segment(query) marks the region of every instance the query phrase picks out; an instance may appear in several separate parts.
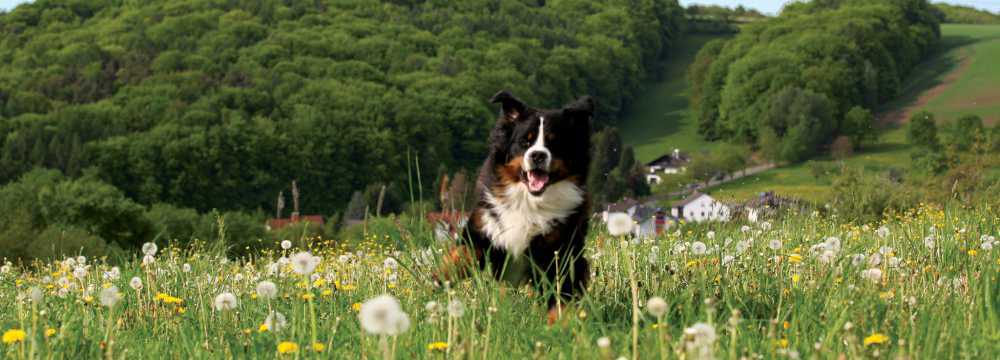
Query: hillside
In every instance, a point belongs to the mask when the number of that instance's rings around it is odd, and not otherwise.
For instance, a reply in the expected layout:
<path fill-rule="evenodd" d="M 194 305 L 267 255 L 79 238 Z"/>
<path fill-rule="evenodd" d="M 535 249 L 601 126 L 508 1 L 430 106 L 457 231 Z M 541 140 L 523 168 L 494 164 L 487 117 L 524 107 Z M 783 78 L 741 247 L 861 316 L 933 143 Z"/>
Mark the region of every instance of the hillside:
<path fill-rule="evenodd" d="M 996 125 L 1000 119 L 1000 93 L 995 85 L 1000 83 L 1000 70 L 995 65 L 994 59 L 1000 56 L 1000 25 L 964 25 L 944 24 L 942 28 L 942 51 L 916 67 L 912 75 L 903 86 L 904 92 L 901 98 L 886 105 L 880 118 L 889 128 L 881 135 L 878 142 L 843 162 L 849 167 L 862 169 L 870 173 L 879 173 L 894 169 L 907 169 L 910 165 L 910 146 L 906 140 L 903 125 L 910 115 L 920 111 L 932 111 L 940 123 L 950 122 L 964 115 L 979 115 L 987 125 Z M 726 199 L 747 199 L 763 191 L 775 191 L 782 195 L 793 196 L 822 203 L 829 200 L 832 191 L 831 180 L 827 177 L 816 178 L 813 174 L 813 164 L 829 167 L 839 164 L 827 156 L 811 162 L 776 169 L 711 189 L 714 195 Z M 997 171 L 992 171 L 991 177 L 1000 176 Z"/>
<path fill-rule="evenodd" d="M 646 84 L 642 93 L 625 111 L 618 124 L 624 144 L 634 147 L 636 159 L 640 162 L 647 162 L 676 148 L 686 152 L 701 150 L 709 150 L 717 145 L 713 142 L 705 141 L 697 132 L 697 125 L 689 104 L 690 88 L 686 73 L 696 54 L 703 45 L 711 40 L 725 38 L 725 35 L 709 35 L 693 34 L 682 37 L 675 45 L 675 52 L 661 66 L 665 71 L 664 77 Z"/>
<path fill-rule="evenodd" d="M 415 2 L 397 1 L 222 2 L 205 0 L 124 2 L 116 1 L 37 0 L 0 16 L 0 184 L 8 183 L 35 167 L 53 168 L 75 177 L 91 171 L 141 204 L 168 203 L 204 212 L 213 209 L 250 211 L 272 207 L 276 197 L 295 178 L 303 192 L 303 212 L 330 214 L 343 210 L 353 193 L 387 182 L 396 197 L 404 198 L 408 166 L 419 163 L 425 189 L 430 190 L 434 173 L 478 166 L 495 113 L 487 98 L 504 87 L 537 107 L 555 106 L 586 93 L 600 99 L 598 121 L 611 121 L 638 90 L 641 82 L 670 50 L 682 11 L 675 1 L 585 1 L 536 3 L 512 1 Z"/>
<path fill-rule="evenodd" d="M 988 11 L 966 6 L 948 4 L 944 3 L 935 3 L 934 7 L 941 11 L 942 23 L 965 24 L 1000 24 L 1000 14 L 995 14 Z"/>

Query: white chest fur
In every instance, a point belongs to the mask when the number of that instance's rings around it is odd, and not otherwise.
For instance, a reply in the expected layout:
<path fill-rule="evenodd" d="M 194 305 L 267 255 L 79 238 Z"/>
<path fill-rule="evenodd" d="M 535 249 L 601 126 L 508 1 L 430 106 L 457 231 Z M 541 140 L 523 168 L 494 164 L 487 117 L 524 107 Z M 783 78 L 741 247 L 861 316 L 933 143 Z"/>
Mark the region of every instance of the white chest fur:
<path fill-rule="evenodd" d="M 584 200 L 583 191 L 570 181 L 562 181 L 551 185 L 539 196 L 531 195 L 526 185 L 519 183 L 507 187 L 499 197 L 487 193 L 487 200 L 493 207 L 496 217 L 484 212 L 481 219 L 486 233 L 489 237 L 494 247 L 505 249 L 512 257 L 519 257 L 526 250 L 535 236 L 549 232 L 555 224 L 569 216 Z"/>

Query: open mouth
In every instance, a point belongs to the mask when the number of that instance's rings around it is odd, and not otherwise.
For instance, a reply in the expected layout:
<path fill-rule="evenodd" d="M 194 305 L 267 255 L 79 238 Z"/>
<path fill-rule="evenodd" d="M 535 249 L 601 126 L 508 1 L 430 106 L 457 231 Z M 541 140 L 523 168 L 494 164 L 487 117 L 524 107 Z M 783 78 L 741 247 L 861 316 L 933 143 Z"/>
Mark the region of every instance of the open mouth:
<path fill-rule="evenodd" d="M 525 175 L 528 188 L 530 192 L 537 195 L 539 193 L 543 190 L 547 184 L 549 180 L 549 176 L 548 172 L 541 170 L 529 170 Z"/>

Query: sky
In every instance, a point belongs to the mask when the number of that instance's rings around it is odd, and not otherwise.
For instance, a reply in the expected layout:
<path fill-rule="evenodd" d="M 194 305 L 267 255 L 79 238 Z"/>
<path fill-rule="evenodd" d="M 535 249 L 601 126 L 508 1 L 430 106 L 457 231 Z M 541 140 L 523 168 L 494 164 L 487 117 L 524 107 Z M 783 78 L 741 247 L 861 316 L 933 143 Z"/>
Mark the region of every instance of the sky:
<path fill-rule="evenodd" d="M 682 5 L 686 6 L 690 4 L 713 4 L 734 7 L 738 5 L 743 5 L 746 7 L 757 9 L 765 13 L 772 14 L 777 14 L 781 8 L 788 0 L 679 0 Z M 989 10 L 995 13 L 1000 12 L 1000 0 L 949 0 L 944 2 L 969 6 Z M 9 10 L 13 8 L 18 4 L 31 1 L 29 0 L 0 0 L 0 10 Z M 932 0 L 932 2 L 941 2 L 937 1 Z"/>

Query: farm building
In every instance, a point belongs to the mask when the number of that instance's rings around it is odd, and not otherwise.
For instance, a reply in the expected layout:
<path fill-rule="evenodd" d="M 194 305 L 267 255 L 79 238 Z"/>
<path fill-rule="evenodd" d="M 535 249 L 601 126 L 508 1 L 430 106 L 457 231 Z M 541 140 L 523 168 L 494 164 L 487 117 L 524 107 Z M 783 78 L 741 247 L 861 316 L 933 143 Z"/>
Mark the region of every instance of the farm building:
<path fill-rule="evenodd" d="M 685 167 L 690 159 L 686 154 L 680 152 L 679 149 L 674 149 L 673 153 L 665 154 L 646 164 L 648 171 L 646 178 L 647 182 L 653 184 L 659 183 L 662 179 L 661 176 L 681 173 L 685 171 Z"/>
<path fill-rule="evenodd" d="M 674 203 L 671 209 L 671 216 L 688 221 L 698 222 L 705 221 L 728 221 L 731 214 L 731 210 L 728 206 L 701 192 L 696 191 L 687 198 L 681 201 Z"/>

